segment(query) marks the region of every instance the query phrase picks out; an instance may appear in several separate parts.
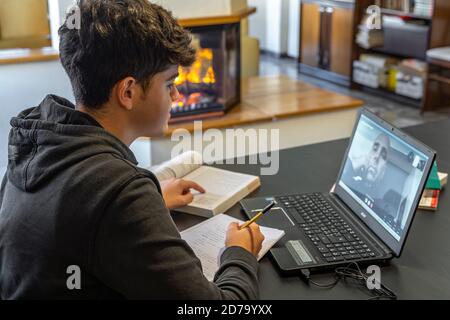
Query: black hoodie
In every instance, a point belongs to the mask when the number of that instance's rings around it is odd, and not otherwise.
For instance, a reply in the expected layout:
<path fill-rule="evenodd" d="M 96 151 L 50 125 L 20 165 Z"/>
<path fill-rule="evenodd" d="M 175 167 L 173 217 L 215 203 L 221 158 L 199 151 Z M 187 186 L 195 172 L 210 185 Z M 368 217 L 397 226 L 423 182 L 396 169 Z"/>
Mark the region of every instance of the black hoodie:
<path fill-rule="evenodd" d="M 258 298 L 257 261 L 250 253 L 239 247 L 228 248 L 221 256 L 221 267 L 212 283 L 203 276 L 200 262 L 186 242 L 182 240 L 161 195 L 159 183 L 151 172 L 137 167 L 136 159 L 128 147 L 115 137 L 107 132 L 89 115 L 75 110 L 74 105 L 62 98 L 49 94 L 39 106 L 24 111 L 11 120 L 8 150 L 8 168 L 0 188 L 0 299 L 7 299 L 113 299 L 117 298 L 158 299 L 252 299 Z M 78 266 L 81 272 L 81 289 L 69 289 L 73 273 L 69 266 Z"/>

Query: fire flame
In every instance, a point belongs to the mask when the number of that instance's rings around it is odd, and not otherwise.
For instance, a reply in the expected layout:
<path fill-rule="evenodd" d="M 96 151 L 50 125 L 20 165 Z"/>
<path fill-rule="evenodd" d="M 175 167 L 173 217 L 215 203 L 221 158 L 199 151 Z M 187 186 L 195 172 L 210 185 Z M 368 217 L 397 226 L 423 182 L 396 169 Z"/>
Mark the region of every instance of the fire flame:
<path fill-rule="evenodd" d="M 174 83 L 178 86 L 184 84 L 186 81 L 190 83 L 198 84 L 203 83 L 208 84 L 212 84 L 216 83 L 216 78 L 213 66 L 212 67 L 213 55 L 212 49 L 200 49 L 196 60 L 192 66 L 188 68 L 179 67 L 179 76 L 176 78 Z"/>

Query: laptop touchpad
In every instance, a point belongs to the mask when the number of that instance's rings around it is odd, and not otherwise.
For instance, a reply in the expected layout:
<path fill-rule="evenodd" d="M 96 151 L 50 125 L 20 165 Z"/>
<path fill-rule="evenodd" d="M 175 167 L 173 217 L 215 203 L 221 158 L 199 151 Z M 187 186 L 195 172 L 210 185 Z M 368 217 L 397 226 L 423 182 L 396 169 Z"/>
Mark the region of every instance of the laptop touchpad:
<path fill-rule="evenodd" d="M 276 228 L 280 229 L 285 230 L 295 225 L 291 219 L 286 213 L 283 208 L 275 207 L 261 217 L 257 222 L 259 225 L 264 226 Z M 252 212 L 253 216 L 257 214 L 260 210 L 256 210 Z"/>

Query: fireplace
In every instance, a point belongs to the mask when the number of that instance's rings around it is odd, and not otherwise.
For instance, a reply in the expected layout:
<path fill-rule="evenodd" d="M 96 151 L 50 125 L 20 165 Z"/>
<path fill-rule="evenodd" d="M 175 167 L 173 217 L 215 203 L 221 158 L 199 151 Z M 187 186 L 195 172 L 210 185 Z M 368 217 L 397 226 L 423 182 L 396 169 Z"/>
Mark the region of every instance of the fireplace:
<path fill-rule="evenodd" d="M 228 110 L 240 102 L 241 69 L 240 62 L 240 23 L 195 27 L 189 28 L 193 35 L 193 42 L 197 49 L 197 58 L 194 64 L 188 68 L 179 67 L 179 75 L 175 82 L 181 97 L 173 103 L 170 123 L 200 119 L 223 115 Z"/>

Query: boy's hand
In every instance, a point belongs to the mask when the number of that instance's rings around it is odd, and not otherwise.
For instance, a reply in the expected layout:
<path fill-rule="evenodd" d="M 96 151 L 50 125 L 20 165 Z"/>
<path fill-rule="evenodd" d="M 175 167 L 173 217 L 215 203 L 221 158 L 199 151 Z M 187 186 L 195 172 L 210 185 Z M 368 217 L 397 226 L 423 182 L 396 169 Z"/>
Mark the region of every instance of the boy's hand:
<path fill-rule="evenodd" d="M 239 228 L 239 223 L 231 223 L 228 228 L 225 245 L 228 247 L 237 246 L 241 247 L 245 249 L 257 257 L 262 247 L 262 243 L 264 240 L 265 236 L 261 233 L 259 225 L 253 223 L 249 226 L 241 230 Z"/>
<path fill-rule="evenodd" d="M 190 189 L 194 189 L 202 193 L 205 193 L 205 190 L 195 182 L 179 179 L 169 179 L 171 180 L 162 181 L 161 186 L 163 197 L 167 207 L 172 210 L 185 206 L 193 201 L 193 195 L 190 191 Z"/>

